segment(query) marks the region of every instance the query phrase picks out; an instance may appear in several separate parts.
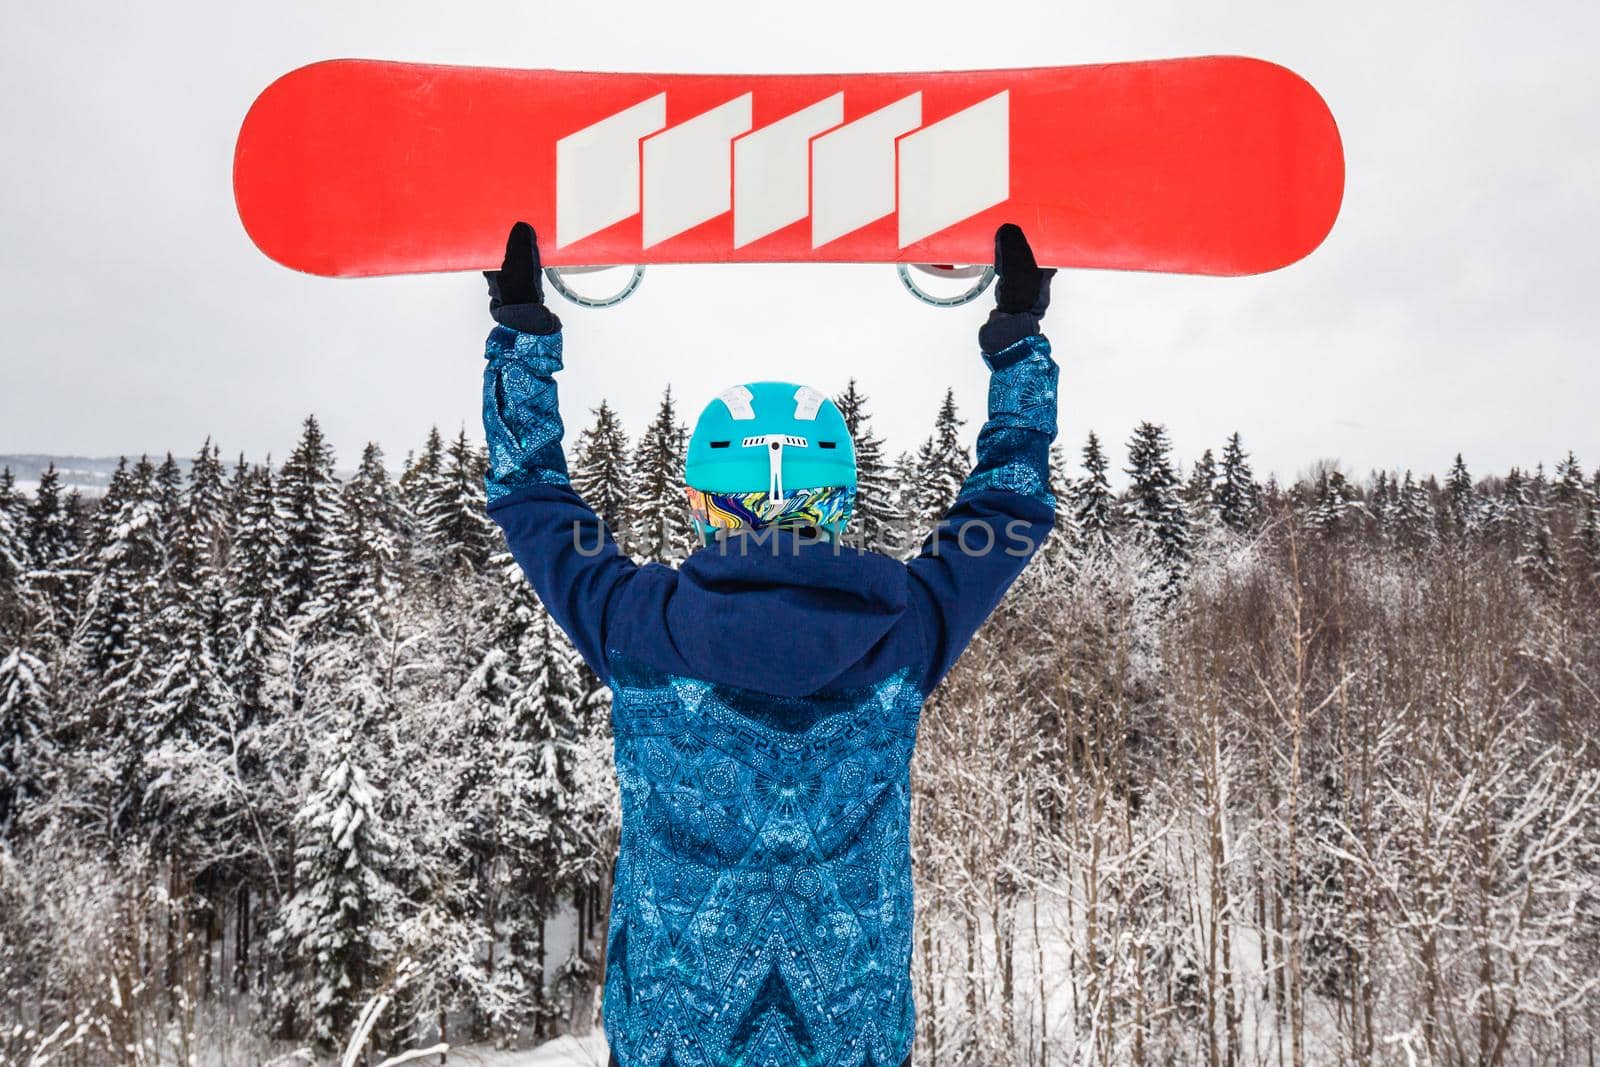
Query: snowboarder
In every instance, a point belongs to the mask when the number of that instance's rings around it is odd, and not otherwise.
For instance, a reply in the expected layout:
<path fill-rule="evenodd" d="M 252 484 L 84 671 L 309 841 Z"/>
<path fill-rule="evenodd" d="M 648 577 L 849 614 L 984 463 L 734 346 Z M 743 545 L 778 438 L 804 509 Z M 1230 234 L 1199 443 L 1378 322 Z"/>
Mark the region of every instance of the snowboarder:
<path fill-rule="evenodd" d="M 808 387 L 766 381 L 730 389 L 707 405 L 692 433 L 685 472 L 687 503 L 703 545 L 677 568 L 632 562 L 568 482 L 554 374 L 563 367 L 562 324 L 544 304 L 537 244 L 532 228 L 520 222 L 510 232 L 503 267 L 487 274 L 495 327 L 488 336 L 484 385 L 488 509 L 541 600 L 591 668 L 609 684 L 623 827 L 614 875 L 603 1006 L 612 1062 L 622 1067 L 908 1065 L 914 1033 L 909 767 L 920 708 L 1049 532 L 1054 516 L 1047 451 L 1056 431 L 1057 368 L 1040 328 L 1054 271 L 1039 268 L 1021 230 L 1010 223 L 996 231 L 997 305 L 979 331 L 979 347 L 992 373 L 975 466 L 942 520 L 909 563 L 844 544 L 856 483 L 853 445 L 835 403 Z"/>

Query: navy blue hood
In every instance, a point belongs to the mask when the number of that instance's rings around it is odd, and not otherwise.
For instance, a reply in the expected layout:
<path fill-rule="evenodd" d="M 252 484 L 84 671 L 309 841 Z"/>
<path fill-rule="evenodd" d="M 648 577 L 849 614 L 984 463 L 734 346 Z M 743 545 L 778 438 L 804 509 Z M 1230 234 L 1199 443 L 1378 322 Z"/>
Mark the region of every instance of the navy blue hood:
<path fill-rule="evenodd" d="M 803 697 L 825 688 L 875 683 L 905 661 L 898 637 L 914 638 L 901 623 L 907 618 L 908 580 L 904 564 L 880 554 L 779 532 L 761 541 L 741 536 L 700 549 L 683 564 L 665 611 L 669 639 L 697 678 L 786 697 Z"/>

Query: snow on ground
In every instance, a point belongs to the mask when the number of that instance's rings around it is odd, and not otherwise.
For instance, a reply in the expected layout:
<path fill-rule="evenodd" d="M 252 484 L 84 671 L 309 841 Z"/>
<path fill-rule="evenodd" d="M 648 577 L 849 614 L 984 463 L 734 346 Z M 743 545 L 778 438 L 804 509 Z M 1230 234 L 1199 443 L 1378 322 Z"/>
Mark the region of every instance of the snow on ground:
<path fill-rule="evenodd" d="M 501 1051 L 488 1047 L 465 1047 L 451 1050 L 448 1062 L 476 1067 L 605 1067 L 610 1056 L 602 1032 L 598 1030 L 582 1038 L 564 1036 L 545 1043 L 533 1049 L 522 1051 Z M 420 1062 L 436 1062 L 430 1057 Z"/>

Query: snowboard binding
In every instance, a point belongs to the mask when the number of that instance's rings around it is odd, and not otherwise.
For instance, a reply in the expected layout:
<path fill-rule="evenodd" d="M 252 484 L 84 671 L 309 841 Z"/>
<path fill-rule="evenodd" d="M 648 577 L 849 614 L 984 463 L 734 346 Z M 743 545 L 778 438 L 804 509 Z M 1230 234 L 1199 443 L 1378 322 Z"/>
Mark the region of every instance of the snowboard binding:
<path fill-rule="evenodd" d="M 996 272 L 992 265 L 959 266 L 940 264 L 902 264 L 897 264 L 897 273 L 902 284 L 911 295 L 924 303 L 938 307 L 949 307 L 960 306 L 975 300 L 985 292 L 995 280 Z M 918 286 L 910 274 L 912 269 L 932 276 L 951 279 L 976 279 L 969 288 L 954 295 L 938 296 L 929 293 Z"/>
<path fill-rule="evenodd" d="M 589 274 L 615 269 L 615 266 L 571 266 L 563 268 L 548 266 L 544 268 L 544 274 L 553 289 L 567 300 L 581 307 L 596 309 L 611 307 L 621 303 L 636 291 L 645 273 L 645 265 L 632 265 L 631 275 L 622 288 L 610 296 L 594 297 L 578 292 L 566 283 L 565 276 Z"/>

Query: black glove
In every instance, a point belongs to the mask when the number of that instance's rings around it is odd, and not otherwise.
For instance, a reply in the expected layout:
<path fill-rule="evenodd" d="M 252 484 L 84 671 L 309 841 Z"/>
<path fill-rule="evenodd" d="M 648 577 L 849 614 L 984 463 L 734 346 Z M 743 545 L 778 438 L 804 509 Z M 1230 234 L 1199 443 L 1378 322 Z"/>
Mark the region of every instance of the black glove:
<path fill-rule="evenodd" d="M 550 334 L 561 330 L 560 320 L 543 305 L 542 273 L 535 230 L 527 222 L 519 221 L 513 225 L 508 235 L 504 260 L 500 271 L 484 271 L 490 296 L 490 312 L 496 322 L 525 333 Z"/>
<path fill-rule="evenodd" d="M 1040 333 L 1039 324 L 1049 305 L 1051 280 L 1056 272 L 1054 268 L 1040 269 L 1024 234 L 1016 224 L 1006 222 L 995 233 L 996 307 L 979 331 L 980 349 L 992 357 L 1024 337 Z"/>
<path fill-rule="evenodd" d="M 1007 313 L 1028 312 L 1042 318 L 1048 306 L 1050 282 L 1056 270 L 1039 268 L 1024 233 L 1016 224 L 1006 223 L 999 227 L 995 236 L 995 268 L 997 273 L 996 300 L 998 309 Z"/>

